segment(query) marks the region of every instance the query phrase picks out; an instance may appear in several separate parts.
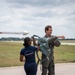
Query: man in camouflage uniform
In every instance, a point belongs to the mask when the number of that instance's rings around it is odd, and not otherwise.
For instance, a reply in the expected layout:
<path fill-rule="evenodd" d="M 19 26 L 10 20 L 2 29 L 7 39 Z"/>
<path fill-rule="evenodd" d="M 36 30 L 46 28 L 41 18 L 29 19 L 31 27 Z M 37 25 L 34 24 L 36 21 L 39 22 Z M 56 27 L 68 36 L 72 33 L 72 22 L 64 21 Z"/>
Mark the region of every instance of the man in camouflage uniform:
<path fill-rule="evenodd" d="M 55 71 L 54 67 L 55 69 L 54 60 L 54 46 L 59 47 L 60 46 L 60 42 L 57 40 L 53 40 L 55 41 L 52 41 L 49 45 L 51 52 L 49 56 L 49 59 L 46 58 L 46 54 L 45 56 L 42 52 L 42 60 L 46 59 L 45 60 L 45 61 L 42 62 L 42 75 L 47 75 L 48 72 L 48 75 L 55 75 Z M 52 26 L 49 25 L 45 27 L 45 33 L 46 33 L 44 37 L 47 38 L 57 37 L 58 40 L 58 37 L 56 36 L 51 35 L 52 33 Z"/>
<path fill-rule="evenodd" d="M 49 25 L 45 27 L 45 33 L 46 33 L 44 37 L 45 38 L 39 38 L 38 40 L 40 45 L 38 46 L 40 46 L 40 50 L 42 53 L 42 75 L 48 75 L 46 74 L 51 75 L 55 75 L 55 71 L 54 60 L 54 46 L 59 47 L 60 45 L 60 41 L 59 43 L 58 38 L 60 38 L 64 39 L 66 37 L 62 36 L 55 36 L 51 35 L 52 33 L 52 26 Z M 38 45 L 38 43 L 37 45 L 34 38 L 33 43 L 35 46 Z M 36 37 L 38 37 L 37 35 Z M 48 39 L 50 40 L 47 40 Z M 46 48 L 46 46 L 47 46 L 47 47 Z M 46 52 L 46 50 L 47 50 L 47 51 Z M 49 51 L 50 51 L 50 52 L 49 53 Z"/>

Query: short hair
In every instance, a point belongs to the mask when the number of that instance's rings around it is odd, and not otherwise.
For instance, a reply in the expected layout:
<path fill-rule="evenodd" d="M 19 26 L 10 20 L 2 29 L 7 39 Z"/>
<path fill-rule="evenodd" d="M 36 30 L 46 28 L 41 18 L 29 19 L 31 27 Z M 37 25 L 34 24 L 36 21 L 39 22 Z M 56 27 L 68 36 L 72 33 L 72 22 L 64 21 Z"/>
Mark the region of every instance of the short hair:
<path fill-rule="evenodd" d="M 29 45 L 28 42 L 32 40 L 30 39 L 32 38 L 26 37 L 25 36 L 23 46 L 28 46 Z"/>
<path fill-rule="evenodd" d="M 49 28 L 53 28 L 52 27 L 51 25 L 47 25 L 45 28 L 45 33 L 47 29 L 48 32 Z"/>

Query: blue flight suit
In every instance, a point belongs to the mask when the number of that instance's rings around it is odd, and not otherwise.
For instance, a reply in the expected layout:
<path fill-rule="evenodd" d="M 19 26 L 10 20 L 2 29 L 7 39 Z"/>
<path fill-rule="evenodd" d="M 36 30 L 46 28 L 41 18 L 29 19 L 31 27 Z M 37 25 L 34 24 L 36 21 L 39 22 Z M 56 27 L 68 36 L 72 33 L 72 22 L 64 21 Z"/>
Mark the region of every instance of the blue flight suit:
<path fill-rule="evenodd" d="M 35 52 L 37 49 L 37 47 L 31 46 L 26 46 L 28 47 L 24 47 L 21 51 L 20 54 L 25 56 L 25 60 L 26 60 L 24 65 L 24 69 L 26 73 L 26 75 L 36 75 L 37 71 L 37 65 L 35 59 Z"/>

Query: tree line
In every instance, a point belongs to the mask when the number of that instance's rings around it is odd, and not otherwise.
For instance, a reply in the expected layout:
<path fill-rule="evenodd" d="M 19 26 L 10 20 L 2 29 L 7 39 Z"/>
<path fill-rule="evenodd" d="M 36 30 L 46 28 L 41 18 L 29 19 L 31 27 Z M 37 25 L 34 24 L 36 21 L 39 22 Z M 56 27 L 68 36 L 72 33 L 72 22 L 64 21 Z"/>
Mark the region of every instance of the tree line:
<path fill-rule="evenodd" d="M 22 41 L 24 38 L 12 37 L 2 37 L 1 39 L 0 37 L 0 41 Z M 61 40 L 75 40 L 75 38 L 67 38 L 65 39 L 58 39 Z"/>

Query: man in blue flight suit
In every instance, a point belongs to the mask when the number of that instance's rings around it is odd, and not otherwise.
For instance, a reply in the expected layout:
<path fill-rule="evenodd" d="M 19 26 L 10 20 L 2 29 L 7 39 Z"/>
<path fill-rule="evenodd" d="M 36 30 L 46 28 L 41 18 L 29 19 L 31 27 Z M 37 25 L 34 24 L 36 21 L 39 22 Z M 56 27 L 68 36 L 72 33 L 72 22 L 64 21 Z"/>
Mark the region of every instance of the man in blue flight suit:
<path fill-rule="evenodd" d="M 24 61 L 25 62 L 24 67 L 24 69 L 26 73 L 26 75 L 36 75 L 37 71 L 37 65 L 35 59 L 35 50 L 36 52 L 39 48 L 40 47 L 31 46 L 31 39 L 28 37 L 27 36 L 24 40 L 24 45 L 23 43 L 24 47 L 24 48 L 21 49 L 20 54 L 20 61 L 23 62 Z M 25 56 L 25 61 L 24 59 Z"/>

